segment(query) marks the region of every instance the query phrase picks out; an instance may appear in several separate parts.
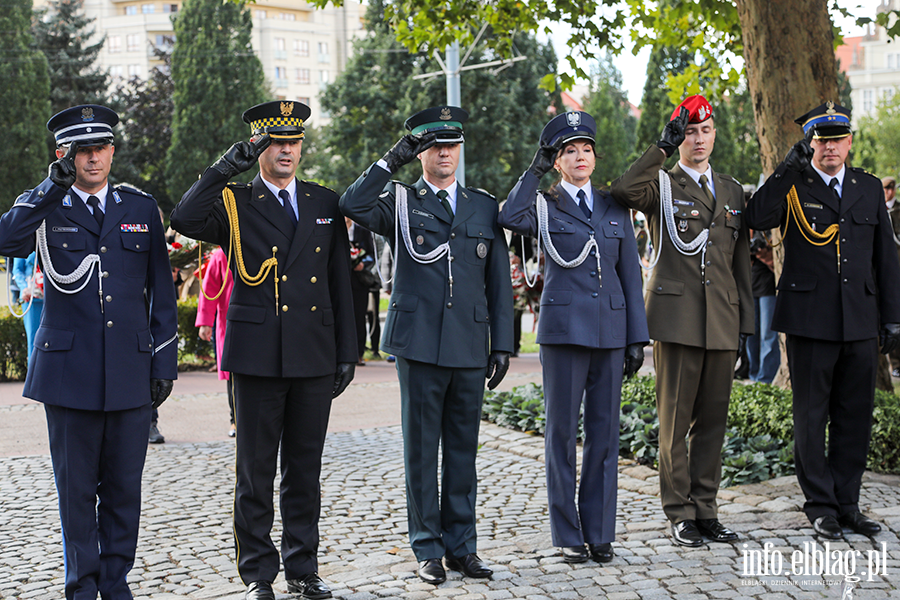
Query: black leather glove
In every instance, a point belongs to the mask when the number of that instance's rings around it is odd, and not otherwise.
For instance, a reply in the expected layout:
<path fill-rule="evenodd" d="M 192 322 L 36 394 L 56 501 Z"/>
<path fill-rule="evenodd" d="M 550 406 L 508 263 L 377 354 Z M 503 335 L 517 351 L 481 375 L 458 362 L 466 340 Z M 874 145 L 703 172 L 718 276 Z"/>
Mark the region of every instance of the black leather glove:
<path fill-rule="evenodd" d="M 751 334 L 741 333 L 740 332 L 739 337 L 738 357 L 743 356 L 746 350 L 747 341 Z"/>
<path fill-rule="evenodd" d="M 235 143 L 212 167 L 222 173 L 226 178 L 230 178 L 238 174 L 246 171 L 252 168 L 257 162 L 259 157 L 271 143 L 270 135 L 266 134 L 255 142 L 245 142 L 243 141 Z"/>
<path fill-rule="evenodd" d="M 552 169 L 554 164 L 556 155 L 560 148 L 541 145 L 534 157 L 530 166 L 527 171 L 535 175 L 539 180 L 548 172 Z"/>
<path fill-rule="evenodd" d="M 790 149 L 783 162 L 788 169 L 797 172 L 802 172 L 810 165 L 810 161 L 814 154 L 814 152 L 808 140 L 805 138 L 798 142 Z"/>
<path fill-rule="evenodd" d="M 689 120 L 689 112 L 686 108 L 682 106 L 678 116 L 666 124 L 662 133 L 661 139 L 657 142 L 657 146 L 663 150 L 667 157 L 671 157 L 683 142 L 685 138 L 685 130 Z"/>
<path fill-rule="evenodd" d="M 391 173 L 395 173 L 398 169 L 412 161 L 417 155 L 433 146 L 436 142 L 436 137 L 434 133 L 428 133 L 417 135 L 407 134 L 400 138 L 397 142 L 383 157 Z"/>
<path fill-rule="evenodd" d="M 76 177 L 76 169 L 74 161 L 78 148 L 78 143 L 73 141 L 70 145 L 66 154 L 62 157 L 50 164 L 48 176 L 53 183 L 63 189 L 68 189 L 75 183 Z"/>
<path fill-rule="evenodd" d="M 355 363 L 338 363 L 336 371 L 332 397 L 335 398 L 343 393 L 354 377 L 355 373 Z"/>
<path fill-rule="evenodd" d="M 153 410 L 157 408 L 168 398 L 172 391 L 173 387 L 173 381 L 165 379 L 158 379 L 150 378 L 150 387 L 152 406 Z"/>
<path fill-rule="evenodd" d="M 889 323 L 883 325 L 879 335 L 879 343 L 881 348 L 880 352 L 886 355 L 899 347 L 900 347 L 900 324 L 893 323 Z"/>
<path fill-rule="evenodd" d="M 627 346 L 625 351 L 624 372 L 624 377 L 627 379 L 633 376 L 642 366 L 644 359 L 644 343 L 635 343 Z"/>
<path fill-rule="evenodd" d="M 509 366 L 509 358 L 510 354 L 506 352 L 491 352 L 489 356 L 486 377 L 490 379 L 487 384 L 488 389 L 492 390 L 497 387 L 507 373 Z"/>

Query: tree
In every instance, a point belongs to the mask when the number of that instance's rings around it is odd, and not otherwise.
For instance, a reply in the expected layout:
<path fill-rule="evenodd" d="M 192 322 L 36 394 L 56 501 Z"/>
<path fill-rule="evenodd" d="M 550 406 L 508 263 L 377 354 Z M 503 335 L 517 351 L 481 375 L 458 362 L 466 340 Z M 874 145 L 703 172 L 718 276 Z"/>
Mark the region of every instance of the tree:
<path fill-rule="evenodd" d="M 33 187 L 47 175 L 46 139 L 50 138 L 45 126 L 50 115 L 48 66 L 46 57 L 33 47 L 31 29 L 31 0 L 9 0 L 0 14 L 0 52 L 4 57 L 0 64 L 0 105 L 7 107 L 0 115 L 0 128 L 14 143 L 4 143 L 0 149 L 0 162 L 7 167 L 0 170 L 0 188 L 6 191 L 0 202 L 2 212 L 8 210 L 18 193 L 27 188 Z"/>
<path fill-rule="evenodd" d="M 593 70 L 590 91 L 584 102 L 584 110 L 593 116 L 597 125 L 597 142 L 596 146 L 597 162 L 592 180 L 601 186 L 607 186 L 627 169 L 636 139 L 637 120 L 631 113 L 626 94 L 622 89 L 622 81 L 621 72 L 614 66 L 611 54 L 606 54 L 598 60 Z"/>
<path fill-rule="evenodd" d="M 176 42 L 172 56 L 173 106 L 171 141 L 166 160 L 165 175 L 170 196 L 179 199 L 205 168 L 220 156 L 236 141 L 249 138 L 249 129 L 240 116 L 248 108 L 269 99 L 261 64 L 251 45 L 251 16 L 244 4 L 223 3 L 219 0 L 185 0 L 174 21 Z"/>
<path fill-rule="evenodd" d="M 170 194 L 166 174 L 166 154 L 171 142 L 171 125 L 173 110 L 173 95 L 174 87 L 170 73 L 171 55 L 162 50 L 156 49 L 156 57 L 163 63 L 150 71 L 150 80 L 135 78 L 118 88 L 113 96 L 112 105 L 120 114 L 121 122 L 115 157 L 116 167 L 110 175 L 117 182 L 127 182 L 154 196 L 162 209 L 167 212 L 174 208 L 175 200 Z"/>
<path fill-rule="evenodd" d="M 106 39 L 105 35 L 92 45 L 86 42 L 94 36 L 94 30 L 91 26 L 93 20 L 84 16 L 83 0 L 51 0 L 46 7 L 35 10 L 32 25 L 35 47 L 45 54 L 49 65 L 51 114 L 55 114 L 69 107 L 81 104 L 105 104 L 107 99 L 108 74 L 95 63 Z M 55 143 L 49 146 L 50 156 L 54 157 Z"/>
<path fill-rule="evenodd" d="M 446 103 L 445 79 L 441 76 L 426 82 L 412 79 L 413 75 L 440 70 L 438 63 L 428 55 L 409 52 L 399 44 L 383 19 L 384 4 L 376 1 L 369 4 L 365 25 L 370 34 L 356 41 L 353 55 L 346 68 L 321 96 L 322 107 L 332 115 L 330 124 L 310 132 L 304 145 L 304 174 L 342 191 L 388 150 L 405 131 L 402 123 L 417 110 Z M 538 87 L 541 76 L 555 68 L 556 58 L 550 46 L 537 43 L 533 36 L 516 37 L 516 50 L 530 59 L 512 64 L 497 77 L 486 68 L 462 73 L 461 105 L 471 114 L 464 127 L 466 134 L 465 155 L 467 185 L 484 188 L 501 197 L 512 187 L 520 174 L 527 168 L 536 149 L 541 129 L 548 119 L 547 109 L 549 105 L 561 106 L 559 94 L 549 94 Z M 497 57 L 479 45 L 472 53 L 467 64 L 476 64 Z M 400 179 L 416 179 L 421 172 L 415 162 L 394 176 Z"/>

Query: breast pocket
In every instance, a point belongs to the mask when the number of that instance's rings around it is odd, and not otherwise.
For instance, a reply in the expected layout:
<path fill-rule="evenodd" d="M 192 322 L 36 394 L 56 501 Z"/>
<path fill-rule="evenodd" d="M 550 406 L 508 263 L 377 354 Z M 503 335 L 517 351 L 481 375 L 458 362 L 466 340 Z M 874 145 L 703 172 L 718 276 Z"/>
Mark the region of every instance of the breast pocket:
<path fill-rule="evenodd" d="M 552 244 L 558 250 L 567 255 L 563 258 L 575 258 L 571 254 L 580 251 L 583 246 L 583 240 L 580 245 L 577 240 L 581 237 L 576 235 L 576 226 L 574 223 L 555 218 L 551 218 L 548 224 L 548 230 Z"/>
<path fill-rule="evenodd" d="M 145 277 L 147 272 L 149 259 L 150 237 L 150 233 L 134 232 L 123 232 L 120 235 L 123 251 L 122 253 L 123 271 L 127 277 Z"/>
<path fill-rule="evenodd" d="M 486 225 L 474 223 L 466 223 L 466 230 L 467 241 L 465 253 L 467 262 L 476 265 L 484 265 L 494 237 L 494 232 L 492 227 Z"/>
<path fill-rule="evenodd" d="M 413 248 L 416 252 L 423 253 L 429 252 L 442 242 L 438 237 L 439 226 L 436 219 L 412 214 L 410 216 L 410 236 Z"/>
<path fill-rule="evenodd" d="M 604 254 L 615 259 L 619 257 L 619 249 L 624 238 L 625 232 L 624 227 L 617 225 L 603 224 L 603 241 L 602 250 Z"/>
<path fill-rule="evenodd" d="M 728 215 L 726 212 L 725 225 L 725 229 L 728 235 L 728 238 L 726 247 L 729 248 L 729 252 L 733 252 L 736 242 L 740 235 L 740 231 L 742 223 L 741 215 Z"/>
<path fill-rule="evenodd" d="M 70 273 L 78 266 L 84 257 L 86 244 L 85 239 L 77 234 L 67 234 L 56 235 L 50 234 L 47 240 L 48 245 L 51 250 L 50 254 L 56 270 L 61 273 Z"/>
<path fill-rule="evenodd" d="M 874 240 L 875 226 L 877 223 L 877 217 L 875 213 L 861 210 L 857 210 L 852 213 L 852 218 L 854 226 L 852 237 L 853 242 L 856 246 L 864 248 L 871 248 Z"/>

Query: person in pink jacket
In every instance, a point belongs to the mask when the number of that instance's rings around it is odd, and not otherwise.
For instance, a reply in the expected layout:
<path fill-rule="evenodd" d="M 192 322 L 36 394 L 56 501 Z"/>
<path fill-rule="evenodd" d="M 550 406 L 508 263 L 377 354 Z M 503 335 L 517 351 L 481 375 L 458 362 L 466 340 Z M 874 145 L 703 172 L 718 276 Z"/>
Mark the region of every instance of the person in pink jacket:
<path fill-rule="evenodd" d="M 227 388 L 227 394 L 230 413 L 230 424 L 229 437 L 235 437 L 236 431 L 234 416 L 234 404 L 229 372 L 222 370 L 221 365 L 225 336 L 227 310 L 234 283 L 228 268 L 227 257 L 220 246 L 212 254 L 208 263 L 202 270 L 202 290 L 199 299 L 195 326 L 199 327 L 199 337 L 206 341 L 210 341 L 213 333 L 213 325 L 215 325 L 215 335 L 216 361 L 219 379 L 228 381 Z M 223 280 L 225 284 L 223 290 Z"/>

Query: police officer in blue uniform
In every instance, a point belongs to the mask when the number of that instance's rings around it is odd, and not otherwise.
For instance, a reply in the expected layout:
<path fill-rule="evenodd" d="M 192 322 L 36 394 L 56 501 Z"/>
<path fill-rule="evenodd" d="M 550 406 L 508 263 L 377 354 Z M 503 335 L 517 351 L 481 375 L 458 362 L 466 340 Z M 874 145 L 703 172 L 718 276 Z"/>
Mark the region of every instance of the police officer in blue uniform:
<path fill-rule="evenodd" d="M 65 592 L 67 600 L 94 600 L 99 593 L 104 600 L 132 599 L 126 580 L 135 558 L 141 504 L 141 480 L 152 410 L 169 396 L 176 373 L 176 301 L 162 225 L 155 199 L 125 186 L 112 187 L 107 180 L 114 152 L 112 128 L 118 123 L 118 115 L 106 106 L 86 105 L 69 108 L 52 117 L 46 126 L 55 134 L 58 160 L 50 165 L 49 176 L 34 189 L 22 194 L 0 221 L 0 253 L 24 258 L 36 248 L 45 279 L 44 309 L 23 394 L 46 405 L 50 449 L 59 500 L 65 560 Z"/>
<path fill-rule="evenodd" d="M 845 165 L 852 143 L 849 109 L 828 101 L 795 120 L 805 133 L 747 205 L 747 222 L 753 229 L 781 228 L 784 238 L 784 263 L 779 283 L 772 328 L 785 334 L 793 394 L 794 450 L 797 478 L 806 499 L 803 509 L 817 534 L 827 539 L 841 539 L 844 526 L 863 535 L 876 535 L 881 526 L 860 511 L 859 503 L 861 480 L 866 464 L 873 409 L 879 336 L 884 354 L 900 346 L 900 268 L 881 182 L 863 170 Z"/>
<path fill-rule="evenodd" d="M 401 390 L 401 406 L 410 540 L 422 580 L 437 585 L 447 578 L 441 558 L 446 557 L 447 567 L 471 577 L 489 578 L 493 573 L 476 554 L 475 502 L 477 481 L 475 462 L 486 372 L 492 390 L 505 375 L 512 350 L 512 294 L 507 243 L 497 221 L 498 205 L 494 198 L 484 192 L 460 186 L 455 176 L 467 113 L 462 108 L 445 106 L 426 109 L 410 117 L 405 124 L 410 132 L 348 188 L 339 202 L 344 215 L 389 239 L 395 251 L 395 278 L 381 348 L 396 357 Z M 418 157 L 424 173 L 413 186 L 390 180 L 391 174 Z M 440 503 L 437 478 L 439 446 L 443 451 Z"/>
<path fill-rule="evenodd" d="M 274 516 L 273 489 L 280 444 L 280 504 L 283 528 L 281 554 L 288 591 L 315 600 L 333 596 L 317 573 L 318 529 L 321 461 L 332 399 L 342 393 L 351 380 L 358 360 L 350 279 L 350 250 L 346 228 L 335 191 L 296 178 L 309 107 L 297 101 L 274 101 L 254 106 L 242 114 L 252 131 L 251 142 L 236 142 L 185 194 L 171 215 L 172 226 L 184 235 L 234 249 L 229 258 L 234 284 L 228 310 L 222 369 L 231 372 L 234 388 L 236 436 L 236 476 L 234 527 L 238 572 L 247 586 L 246 600 L 275 600 L 272 584 L 279 572 L 279 554 L 270 536 Z M 254 166 L 259 161 L 260 173 L 250 184 L 229 183 L 229 178 Z"/>
<path fill-rule="evenodd" d="M 614 202 L 608 192 L 592 187 L 590 179 L 596 160 L 594 152 L 596 124 L 587 112 L 571 111 L 554 117 L 542 130 L 539 149 L 533 162 L 510 193 L 498 219 L 501 225 L 517 233 L 537 238 L 545 248 L 545 276 L 537 338 L 541 352 L 546 410 L 545 457 L 552 540 L 561 549 L 566 563 L 586 562 L 589 554 L 600 563 L 612 561 L 615 526 L 619 418 L 622 378 L 636 373 L 643 361 L 643 347 L 649 340 L 636 242 L 632 232 L 629 210 Z M 576 441 L 582 400 L 584 404 L 585 443 L 577 506 L 576 501 Z M 537 190 L 542 176 L 555 166 L 562 179 L 545 194 Z"/>

